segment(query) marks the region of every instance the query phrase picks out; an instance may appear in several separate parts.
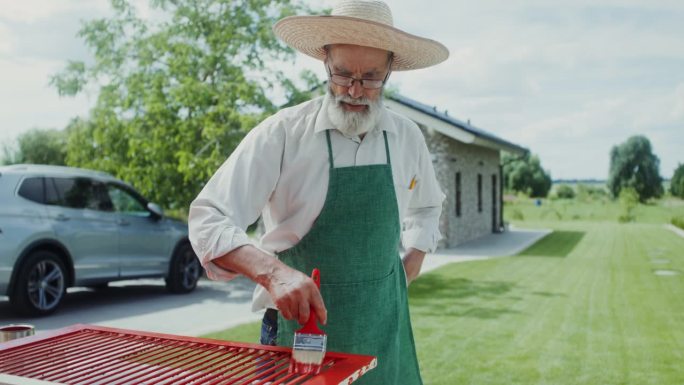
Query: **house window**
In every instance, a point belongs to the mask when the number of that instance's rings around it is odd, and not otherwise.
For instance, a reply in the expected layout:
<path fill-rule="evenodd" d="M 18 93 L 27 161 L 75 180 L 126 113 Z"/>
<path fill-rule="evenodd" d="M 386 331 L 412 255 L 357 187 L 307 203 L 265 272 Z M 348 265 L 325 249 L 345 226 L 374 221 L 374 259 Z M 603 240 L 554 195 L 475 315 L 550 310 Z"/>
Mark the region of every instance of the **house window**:
<path fill-rule="evenodd" d="M 478 174 L 477 179 L 477 196 L 478 212 L 482 212 L 483 206 L 483 197 L 482 195 L 483 191 L 482 186 L 483 188 L 482 181 L 482 174 Z"/>
<path fill-rule="evenodd" d="M 455 176 L 455 211 L 456 217 L 461 217 L 461 172 L 457 172 Z"/>

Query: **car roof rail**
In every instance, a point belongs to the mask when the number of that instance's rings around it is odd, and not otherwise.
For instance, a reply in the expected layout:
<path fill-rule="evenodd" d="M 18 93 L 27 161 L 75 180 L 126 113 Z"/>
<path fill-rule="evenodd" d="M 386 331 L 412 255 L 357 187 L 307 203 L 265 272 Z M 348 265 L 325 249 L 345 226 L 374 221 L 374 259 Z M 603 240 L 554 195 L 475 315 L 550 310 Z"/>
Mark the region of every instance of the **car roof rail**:
<path fill-rule="evenodd" d="M 74 167 L 53 165 L 33 164 L 15 164 L 13 165 L 5 166 L 1 167 L 8 171 L 23 171 L 39 173 L 52 173 L 69 175 L 80 174 L 84 176 L 96 176 L 111 179 L 116 179 L 113 175 L 103 171 L 89 169 Z"/>

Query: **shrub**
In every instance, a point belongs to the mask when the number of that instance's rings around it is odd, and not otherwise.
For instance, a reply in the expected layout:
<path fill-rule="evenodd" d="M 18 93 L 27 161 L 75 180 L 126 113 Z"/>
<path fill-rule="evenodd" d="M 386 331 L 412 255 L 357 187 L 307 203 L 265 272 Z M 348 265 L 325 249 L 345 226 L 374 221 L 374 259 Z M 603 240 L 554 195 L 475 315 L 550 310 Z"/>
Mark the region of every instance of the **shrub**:
<path fill-rule="evenodd" d="M 516 208 L 512 210 L 511 214 L 511 218 L 514 220 L 524 221 L 524 216 L 520 209 Z"/>
<path fill-rule="evenodd" d="M 556 190 L 556 195 L 558 198 L 567 199 L 572 199 L 575 197 L 575 193 L 574 189 L 570 186 L 565 184 L 561 185 L 559 185 Z"/>
<path fill-rule="evenodd" d="M 679 216 L 681 217 L 674 217 L 670 220 L 673 225 L 682 229 L 684 229 L 684 216 Z"/>
<path fill-rule="evenodd" d="M 672 195 L 684 199 L 684 164 L 679 164 L 671 180 L 670 185 L 670 191 Z"/>
<path fill-rule="evenodd" d="M 576 195 L 577 199 L 584 202 L 595 201 L 597 200 L 605 202 L 606 197 L 607 198 L 608 194 L 607 190 L 603 187 L 594 186 L 582 184 L 578 184 L 576 188 L 577 190 Z"/>
<path fill-rule="evenodd" d="M 618 217 L 618 221 L 622 223 L 634 221 L 636 220 L 636 216 L 634 212 L 639 202 L 639 196 L 635 189 L 630 187 L 625 187 L 620 191 L 619 198 L 620 205 L 622 209 L 621 215 Z"/>

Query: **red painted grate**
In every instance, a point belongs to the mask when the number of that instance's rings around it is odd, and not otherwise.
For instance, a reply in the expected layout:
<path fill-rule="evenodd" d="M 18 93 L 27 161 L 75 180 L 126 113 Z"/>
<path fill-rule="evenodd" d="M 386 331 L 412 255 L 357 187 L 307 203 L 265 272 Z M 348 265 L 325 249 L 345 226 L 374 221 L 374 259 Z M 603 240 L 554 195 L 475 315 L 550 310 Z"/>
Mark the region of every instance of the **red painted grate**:
<path fill-rule="evenodd" d="M 11 383 L 11 379 L 32 379 L 62 384 L 96 385 L 161 384 L 201 384 L 205 385 L 232 384 L 288 384 L 329 385 L 350 384 L 376 365 L 375 357 L 328 352 L 325 357 L 321 374 L 314 376 L 305 376 L 288 373 L 291 352 L 289 348 L 267 346 L 135 331 L 86 325 L 75 325 L 54 332 L 11 341 L 0 345 L 0 383 Z"/>

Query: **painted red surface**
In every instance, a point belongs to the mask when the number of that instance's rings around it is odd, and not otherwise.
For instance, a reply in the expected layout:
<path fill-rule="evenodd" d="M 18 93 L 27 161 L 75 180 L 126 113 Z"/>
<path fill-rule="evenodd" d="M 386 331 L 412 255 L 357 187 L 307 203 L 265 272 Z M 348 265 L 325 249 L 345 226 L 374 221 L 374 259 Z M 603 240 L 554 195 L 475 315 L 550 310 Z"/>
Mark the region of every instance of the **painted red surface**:
<path fill-rule="evenodd" d="M 80 324 L 57 330 L 0 344 L 0 373 L 62 384 L 96 385 L 137 384 L 188 384 L 286 384 L 329 385 L 350 384 L 376 365 L 375 357 L 330 352 L 326 353 L 321 373 L 314 376 L 287 373 L 292 351 L 287 348 L 136 331 Z"/>

